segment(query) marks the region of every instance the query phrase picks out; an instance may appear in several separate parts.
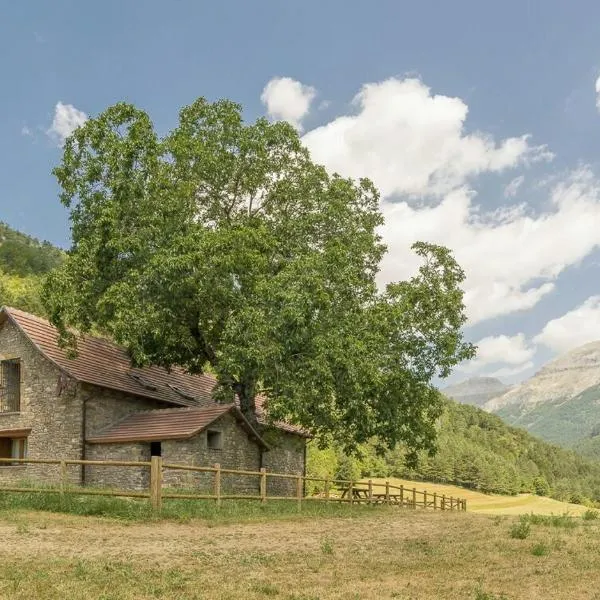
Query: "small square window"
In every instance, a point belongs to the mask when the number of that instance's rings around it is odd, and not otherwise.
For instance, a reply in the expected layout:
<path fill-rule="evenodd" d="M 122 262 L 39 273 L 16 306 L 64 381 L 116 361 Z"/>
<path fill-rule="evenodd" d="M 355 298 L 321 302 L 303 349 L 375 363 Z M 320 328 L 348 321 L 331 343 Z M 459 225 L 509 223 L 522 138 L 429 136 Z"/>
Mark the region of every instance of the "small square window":
<path fill-rule="evenodd" d="M 210 449 L 218 450 L 222 449 L 222 431 L 208 430 L 207 433 L 207 447 Z"/>
<path fill-rule="evenodd" d="M 27 438 L 0 438 L 0 458 L 24 459 L 27 455 Z M 11 463 L 2 461 L 0 463 L 0 467 L 19 463 Z"/>

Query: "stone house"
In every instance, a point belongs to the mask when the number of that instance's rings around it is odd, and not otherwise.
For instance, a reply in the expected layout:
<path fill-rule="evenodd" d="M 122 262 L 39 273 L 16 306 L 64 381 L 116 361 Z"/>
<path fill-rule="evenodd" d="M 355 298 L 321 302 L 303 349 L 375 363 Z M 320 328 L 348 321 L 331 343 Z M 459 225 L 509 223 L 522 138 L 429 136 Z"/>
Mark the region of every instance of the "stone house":
<path fill-rule="evenodd" d="M 72 358 L 57 344 L 57 331 L 48 321 L 16 309 L 4 307 L 0 311 L 0 458 L 147 461 L 154 455 L 161 455 L 164 463 L 208 466 L 219 463 L 223 469 L 258 471 L 262 467 L 276 473 L 304 474 L 307 435 L 296 427 L 283 423 L 267 426 L 262 410 L 258 411 L 261 434 L 248 422 L 235 404 L 218 404 L 210 396 L 216 380 L 207 375 L 190 375 L 178 368 L 169 372 L 159 367 L 133 368 L 125 350 L 110 341 L 90 336 L 79 337 L 77 357 Z M 74 484 L 124 488 L 143 488 L 148 485 L 149 471 L 148 467 L 122 467 L 69 465 L 68 478 Z M 57 482 L 59 468 L 55 465 L 28 465 L 0 462 L 0 483 L 24 481 Z M 165 485 L 205 488 L 210 486 L 212 475 L 166 469 L 164 473 Z M 224 475 L 222 481 L 224 493 L 257 493 L 258 477 Z M 295 481 L 281 478 L 269 478 L 267 491 L 271 495 L 286 495 L 295 492 Z"/>

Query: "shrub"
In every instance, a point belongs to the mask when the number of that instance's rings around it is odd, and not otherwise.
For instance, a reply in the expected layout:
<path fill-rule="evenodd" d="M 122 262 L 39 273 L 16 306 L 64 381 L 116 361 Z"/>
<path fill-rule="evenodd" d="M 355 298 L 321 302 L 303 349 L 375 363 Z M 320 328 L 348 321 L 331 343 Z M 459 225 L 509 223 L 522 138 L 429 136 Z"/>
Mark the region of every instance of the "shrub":
<path fill-rule="evenodd" d="M 599 515 L 599 513 L 597 510 L 589 509 L 583 513 L 582 518 L 585 520 L 594 520 L 598 519 Z"/>
<path fill-rule="evenodd" d="M 542 542 L 538 543 L 533 546 L 531 551 L 532 555 L 537 556 L 545 556 L 549 554 L 550 553 L 550 549 L 547 545 Z"/>
<path fill-rule="evenodd" d="M 525 539 L 529 536 L 530 532 L 530 523 L 526 520 L 521 520 L 518 522 L 513 524 L 511 528 L 510 533 L 511 538 L 516 539 Z"/>

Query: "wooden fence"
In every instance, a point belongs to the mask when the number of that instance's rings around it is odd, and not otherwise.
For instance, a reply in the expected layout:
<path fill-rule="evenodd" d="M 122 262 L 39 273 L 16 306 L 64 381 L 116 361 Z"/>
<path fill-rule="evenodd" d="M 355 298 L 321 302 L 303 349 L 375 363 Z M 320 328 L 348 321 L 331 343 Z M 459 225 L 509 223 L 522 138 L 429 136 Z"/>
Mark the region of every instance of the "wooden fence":
<path fill-rule="evenodd" d="M 156 512 L 160 513 L 163 499 L 182 499 L 213 500 L 219 508 L 224 500 L 255 500 L 263 503 L 281 500 L 295 501 L 300 511 L 304 502 L 320 502 L 379 505 L 393 505 L 405 508 L 459 511 L 467 511 L 467 500 L 400 485 L 396 486 L 389 482 L 357 481 L 320 478 L 270 472 L 263 468 L 258 471 L 225 469 L 216 464 L 211 467 L 167 463 L 160 457 L 154 456 L 149 462 L 137 461 L 101 461 L 66 459 L 28 459 L 0 458 L 0 465 L 11 464 L 55 465 L 59 467 L 59 476 L 55 486 L 31 487 L 1 484 L 2 472 L 0 468 L 0 492 L 29 493 L 52 493 L 80 495 L 97 495 L 148 499 Z M 149 486 L 146 490 L 100 489 L 70 483 L 68 466 L 96 467 L 149 468 Z M 163 473 L 170 470 L 212 474 L 212 493 L 195 493 L 164 486 Z M 225 491 L 222 484 L 222 475 L 256 478 L 256 494 L 232 494 Z M 294 482 L 293 489 L 296 493 L 285 495 L 268 495 L 267 479 L 283 479 Z M 318 483 L 323 492 L 312 495 L 306 495 L 306 483 Z"/>

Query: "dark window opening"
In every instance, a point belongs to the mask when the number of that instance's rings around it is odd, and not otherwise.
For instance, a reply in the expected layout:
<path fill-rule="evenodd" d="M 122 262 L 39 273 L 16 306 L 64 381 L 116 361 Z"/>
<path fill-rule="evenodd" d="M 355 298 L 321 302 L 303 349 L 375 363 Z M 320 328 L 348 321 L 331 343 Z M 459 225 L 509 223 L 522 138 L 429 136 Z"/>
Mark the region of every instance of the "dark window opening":
<path fill-rule="evenodd" d="M 0 458 L 5 459 L 22 459 L 26 458 L 27 450 L 27 438 L 0 438 Z M 19 463 L 15 463 L 0 461 L 0 467 Z"/>
<path fill-rule="evenodd" d="M 160 441 L 150 442 L 150 452 L 151 456 L 156 456 L 158 457 L 162 456 L 162 446 Z"/>
<path fill-rule="evenodd" d="M 222 449 L 222 431 L 208 430 L 207 433 L 207 448 L 212 449 L 218 450 Z"/>
<path fill-rule="evenodd" d="M 19 359 L 9 359 L 0 361 L 0 412 L 20 412 L 21 378 L 21 367 Z"/>

